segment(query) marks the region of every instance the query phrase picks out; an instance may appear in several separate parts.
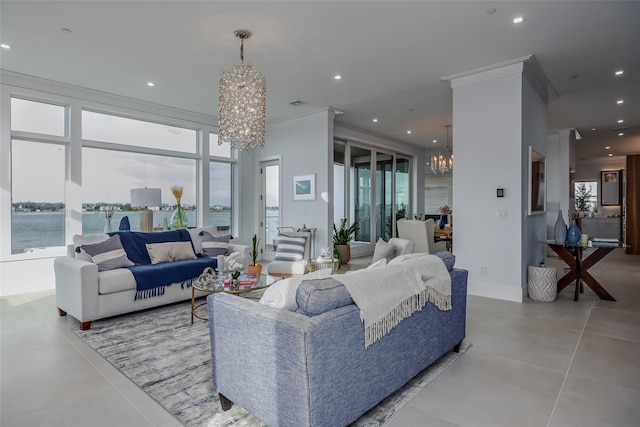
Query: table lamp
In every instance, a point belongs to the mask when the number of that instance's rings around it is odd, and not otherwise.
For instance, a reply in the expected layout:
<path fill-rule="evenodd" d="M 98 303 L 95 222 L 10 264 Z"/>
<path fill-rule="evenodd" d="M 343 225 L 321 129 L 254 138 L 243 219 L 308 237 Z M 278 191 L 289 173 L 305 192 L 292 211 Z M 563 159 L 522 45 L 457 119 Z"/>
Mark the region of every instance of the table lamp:
<path fill-rule="evenodd" d="M 140 212 L 140 231 L 147 232 L 153 231 L 153 211 L 147 208 L 152 207 L 157 207 L 161 206 L 161 189 L 157 188 L 142 188 L 138 189 L 130 189 L 131 199 L 131 207 L 145 207 Z"/>

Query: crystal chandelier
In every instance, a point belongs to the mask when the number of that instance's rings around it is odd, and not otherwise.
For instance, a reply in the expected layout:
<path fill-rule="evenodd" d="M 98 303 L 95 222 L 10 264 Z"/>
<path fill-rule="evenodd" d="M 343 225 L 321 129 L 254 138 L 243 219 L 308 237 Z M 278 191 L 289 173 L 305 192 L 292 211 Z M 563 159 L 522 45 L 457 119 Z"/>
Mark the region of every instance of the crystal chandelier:
<path fill-rule="evenodd" d="M 231 69 L 225 70 L 221 73 L 219 84 L 219 110 L 218 114 L 219 126 L 218 144 L 227 143 L 233 148 L 246 151 L 256 147 L 263 147 L 265 143 L 266 89 L 266 80 L 263 74 L 253 69 L 250 64 L 244 66 L 244 50 L 243 46 L 244 40 L 251 37 L 251 32 L 247 30 L 234 30 L 235 36 L 241 39 L 240 57 L 242 65 L 233 65 Z"/>
<path fill-rule="evenodd" d="M 433 155 L 431 159 L 431 169 L 434 174 L 443 174 L 453 170 L 453 154 L 449 146 L 449 132 L 451 125 L 447 125 L 447 141 L 446 152 L 443 154 L 439 152 Z"/>

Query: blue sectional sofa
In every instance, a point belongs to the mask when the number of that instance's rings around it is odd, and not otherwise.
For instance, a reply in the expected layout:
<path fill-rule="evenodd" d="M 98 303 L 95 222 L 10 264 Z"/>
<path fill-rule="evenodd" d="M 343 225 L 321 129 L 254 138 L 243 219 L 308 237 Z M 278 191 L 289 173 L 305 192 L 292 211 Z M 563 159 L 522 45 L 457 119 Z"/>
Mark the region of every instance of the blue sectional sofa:
<path fill-rule="evenodd" d="M 347 426 L 450 350 L 458 350 L 465 336 L 467 277 L 467 270 L 452 268 L 449 272 L 451 279 L 451 310 L 443 312 L 430 303 L 401 322 L 377 342 L 365 349 L 363 325 L 358 307 L 341 296 L 341 301 L 325 301 L 327 307 L 338 307 L 313 316 L 306 315 L 304 308 L 291 311 L 276 309 L 253 301 L 224 294 L 211 295 L 207 298 L 210 330 L 214 389 L 219 393 L 223 409 L 229 409 L 235 402 L 272 427 L 333 426 Z M 311 283 L 303 281 L 297 291 L 299 302 L 309 295 Z M 335 292 L 327 292 L 328 298 L 336 298 Z"/>

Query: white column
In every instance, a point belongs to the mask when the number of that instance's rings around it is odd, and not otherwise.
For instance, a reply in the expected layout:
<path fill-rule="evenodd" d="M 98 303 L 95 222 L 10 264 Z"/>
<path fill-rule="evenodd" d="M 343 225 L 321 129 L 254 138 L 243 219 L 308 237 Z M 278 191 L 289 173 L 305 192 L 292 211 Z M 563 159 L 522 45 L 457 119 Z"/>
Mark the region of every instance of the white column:
<path fill-rule="evenodd" d="M 527 195 L 528 147 L 546 156 L 546 105 L 541 93 L 540 79 L 532 82 L 524 63 L 531 62 L 532 56 L 442 79 L 451 82 L 453 93 L 453 148 L 455 159 L 453 178 L 453 200 L 455 221 L 453 249 L 457 258 L 456 265 L 469 270 L 468 292 L 472 294 L 520 302 L 526 294 L 527 266 L 543 259 L 546 248 L 537 241 L 546 239 L 545 215 L 527 216 Z M 504 197 L 497 198 L 498 188 L 504 189 Z"/>

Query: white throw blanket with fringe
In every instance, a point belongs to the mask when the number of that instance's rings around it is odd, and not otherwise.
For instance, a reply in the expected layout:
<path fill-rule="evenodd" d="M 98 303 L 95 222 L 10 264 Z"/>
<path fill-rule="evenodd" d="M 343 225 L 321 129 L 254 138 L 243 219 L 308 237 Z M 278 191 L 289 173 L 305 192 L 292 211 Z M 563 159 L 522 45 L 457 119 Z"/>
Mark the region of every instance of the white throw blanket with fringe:
<path fill-rule="evenodd" d="M 331 276 L 336 280 L 344 284 L 355 303 L 360 309 L 365 328 L 365 349 L 388 333 L 397 325 L 416 311 L 420 311 L 428 302 L 432 302 L 439 309 L 445 311 L 451 309 L 451 277 L 442 260 L 438 256 L 425 254 L 421 257 L 407 260 L 394 264 L 372 269 L 359 270 L 349 274 Z"/>

